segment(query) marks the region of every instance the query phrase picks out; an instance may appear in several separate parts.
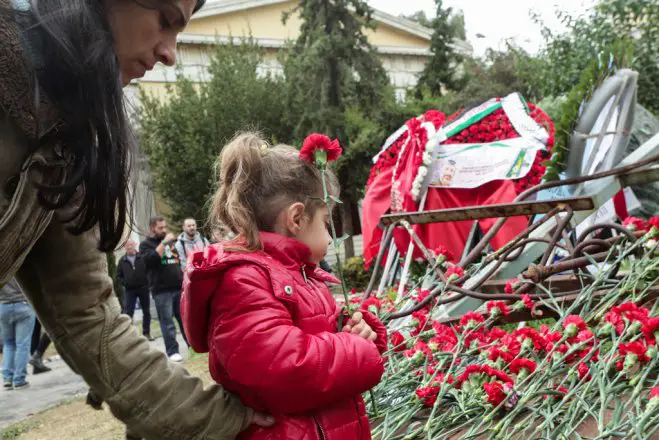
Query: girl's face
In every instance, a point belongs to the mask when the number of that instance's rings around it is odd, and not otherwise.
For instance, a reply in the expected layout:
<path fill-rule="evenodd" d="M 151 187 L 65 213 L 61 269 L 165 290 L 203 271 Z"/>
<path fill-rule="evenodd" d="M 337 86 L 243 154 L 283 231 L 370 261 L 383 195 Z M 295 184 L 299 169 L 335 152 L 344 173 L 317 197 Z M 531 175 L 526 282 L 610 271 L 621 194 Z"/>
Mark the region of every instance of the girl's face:
<path fill-rule="evenodd" d="M 318 264 L 326 256 L 329 245 L 331 241 L 331 237 L 328 231 L 329 215 L 327 207 L 323 207 L 316 210 L 315 214 L 311 217 L 305 215 L 301 218 L 299 230 L 295 236 L 295 238 L 304 243 L 311 249 L 310 263 Z"/>
<path fill-rule="evenodd" d="M 196 4 L 196 0 L 107 0 L 107 6 L 108 16 L 115 44 L 115 53 L 119 62 L 122 82 L 124 86 L 134 79 L 141 78 L 148 71 L 152 70 L 156 63 L 160 62 L 168 66 L 174 65 L 176 60 L 176 37 L 185 27 L 189 21 Z"/>

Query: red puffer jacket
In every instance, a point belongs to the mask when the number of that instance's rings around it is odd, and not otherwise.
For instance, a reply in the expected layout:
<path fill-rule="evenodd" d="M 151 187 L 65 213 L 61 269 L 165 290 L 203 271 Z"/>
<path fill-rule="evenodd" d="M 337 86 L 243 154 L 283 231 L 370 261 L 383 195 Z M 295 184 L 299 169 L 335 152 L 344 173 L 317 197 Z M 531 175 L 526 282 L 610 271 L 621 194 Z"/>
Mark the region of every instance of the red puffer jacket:
<path fill-rule="evenodd" d="M 182 311 L 185 330 L 192 348 L 198 352 L 210 352 L 209 365 L 212 377 L 226 389 L 238 396 L 245 405 L 276 416 L 277 424 L 271 428 L 252 427 L 241 435 L 239 439 L 344 440 L 371 439 L 369 424 L 361 394 L 376 385 L 384 372 L 381 354 L 386 350 L 387 340 L 385 327 L 372 315 L 365 313 L 365 319 L 379 336 L 374 343 L 348 333 L 337 333 L 337 321 L 340 311 L 324 281 L 338 282 L 333 276 L 307 263 L 310 249 L 299 241 L 271 233 L 261 233 L 265 252 L 247 253 L 225 251 L 221 245 L 213 245 L 194 255 L 186 270 L 182 300 Z"/>

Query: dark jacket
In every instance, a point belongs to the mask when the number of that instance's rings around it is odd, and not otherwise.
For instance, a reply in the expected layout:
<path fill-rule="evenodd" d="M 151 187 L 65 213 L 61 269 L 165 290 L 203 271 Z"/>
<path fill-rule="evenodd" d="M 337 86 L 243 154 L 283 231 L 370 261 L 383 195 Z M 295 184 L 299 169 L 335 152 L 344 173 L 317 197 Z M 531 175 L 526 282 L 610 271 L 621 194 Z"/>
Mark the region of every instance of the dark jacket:
<path fill-rule="evenodd" d="M 27 301 L 20 288 L 16 280 L 12 279 L 6 284 L 0 288 L 0 304 L 10 304 L 22 302 L 26 302 Z"/>
<path fill-rule="evenodd" d="M 139 246 L 139 252 L 142 256 L 146 265 L 147 273 L 148 285 L 153 295 L 165 292 L 180 291 L 182 284 L 182 271 L 180 267 L 180 260 L 176 249 L 175 242 L 168 243 L 162 256 L 157 253 L 156 249 L 162 240 L 148 236 Z"/>
<path fill-rule="evenodd" d="M 148 287 L 147 272 L 146 265 L 143 256 L 137 253 L 135 256 L 134 266 L 126 255 L 120 258 L 117 265 L 116 279 L 127 289 L 139 289 Z"/>

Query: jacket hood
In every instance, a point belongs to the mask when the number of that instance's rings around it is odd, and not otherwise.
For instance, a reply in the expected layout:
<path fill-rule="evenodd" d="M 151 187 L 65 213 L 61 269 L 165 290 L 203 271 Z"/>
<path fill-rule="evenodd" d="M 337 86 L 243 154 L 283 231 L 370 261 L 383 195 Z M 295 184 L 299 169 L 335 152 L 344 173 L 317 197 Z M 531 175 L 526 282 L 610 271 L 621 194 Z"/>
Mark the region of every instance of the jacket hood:
<path fill-rule="evenodd" d="M 195 243 L 203 240 L 200 233 L 198 232 L 196 233 L 194 238 L 190 239 L 185 232 L 179 233 L 178 240 L 182 240 L 188 243 Z"/>
<path fill-rule="evenodd" d="M 302 271 L 307 277 L 330 283 L 341 283 L 337 278 L 308 262 L 310 251 L 306 245 L 294 239 L 272 233 L 261 232 L 261 240 L 265 250 L 257 252 L 245 252 L 227 251 L 222 244 L 212 244 L 200 252 L 194 252 L 184 274 L 181 312 L 184 316 L 186 335 L 193 349 L 198 353 L 208 353 L 209 321 L 211 301 L 214 294 L 222 294 L 216 290 L 225 272 L 235 266 L 249 264 L 257 265 L 266 271 L 271 283 L 270 287 L 273 292 L 284 291 L 284 286 L 290 283 L 291 271 Z"/>
<path fill-rule="evenodd" d="M 56 110 L 48 100 L 43 92 L 37 93 L 38 85 L 29 52 L 34 49 L 30 46 L 30 38 L 18 25 L 13 15 L 5 12 L 14 10 L 15 6 L 11 0 L 0 0 L 0 56 L 0 64 L 3 68 L 0 77 L 0 107 L 4 109 L 12 119 L 29 138 L 36 139 L 58 126 L 59 129 L 64 126 Z"/>

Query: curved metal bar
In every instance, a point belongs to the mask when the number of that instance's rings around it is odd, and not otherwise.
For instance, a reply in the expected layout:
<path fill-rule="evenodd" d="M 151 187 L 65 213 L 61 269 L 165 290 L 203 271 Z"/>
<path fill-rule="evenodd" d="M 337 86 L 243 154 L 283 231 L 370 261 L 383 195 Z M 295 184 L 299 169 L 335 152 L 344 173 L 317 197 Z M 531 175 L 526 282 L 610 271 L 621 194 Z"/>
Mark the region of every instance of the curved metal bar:
<path fill-rule="evenodd" d="M 382 259 L 388 247 L 393 235 L 394 227 L 393 225 L 388 227 L 385 232 L 384 237 L 380 244 L 380 249 L 377 257 L 372 275 L 367 288 L 363 296 L 364 301 L 369 298 L 370 295 L 375 284 L 382 261 Z"/>

